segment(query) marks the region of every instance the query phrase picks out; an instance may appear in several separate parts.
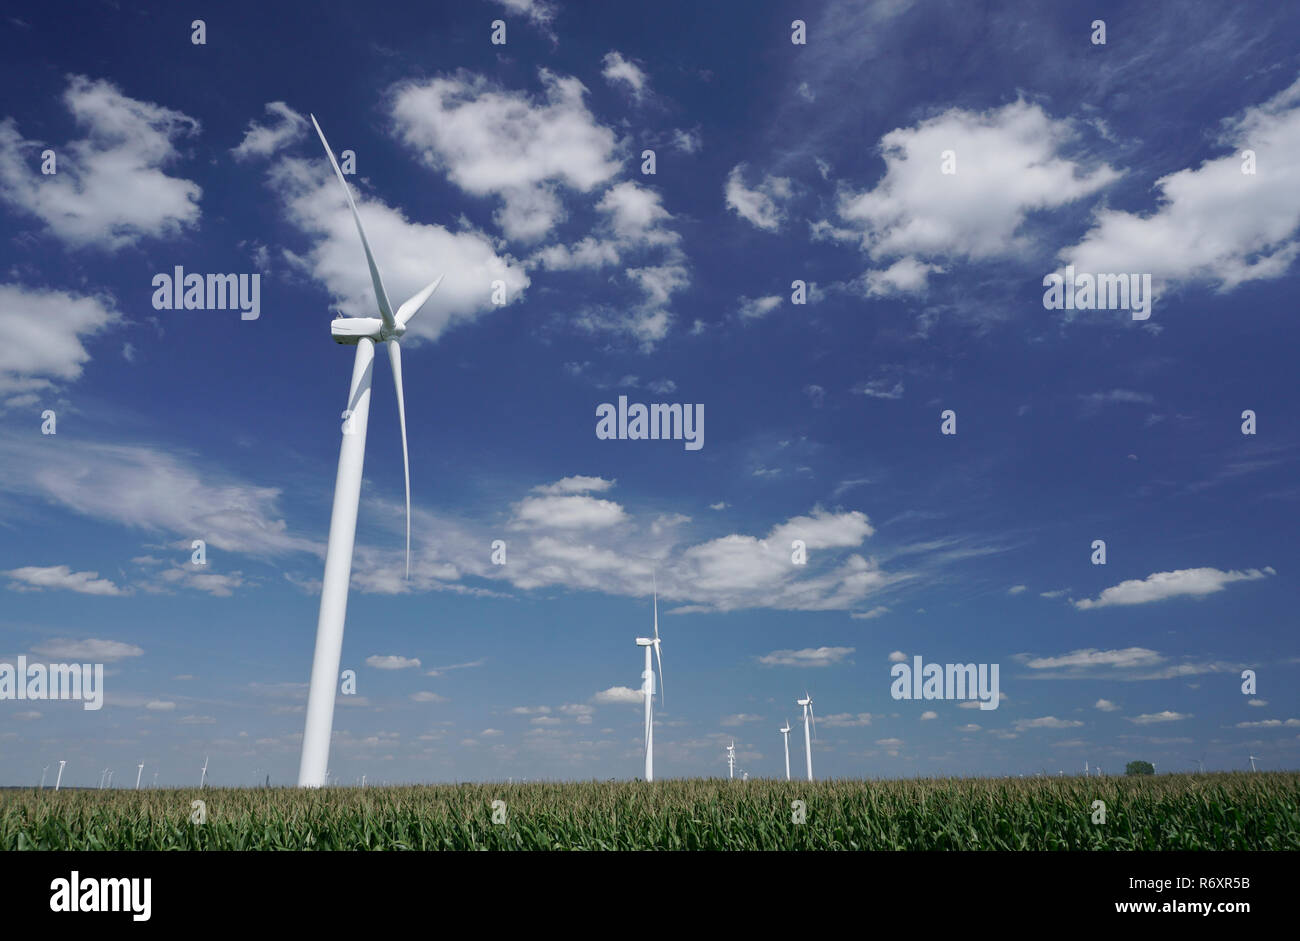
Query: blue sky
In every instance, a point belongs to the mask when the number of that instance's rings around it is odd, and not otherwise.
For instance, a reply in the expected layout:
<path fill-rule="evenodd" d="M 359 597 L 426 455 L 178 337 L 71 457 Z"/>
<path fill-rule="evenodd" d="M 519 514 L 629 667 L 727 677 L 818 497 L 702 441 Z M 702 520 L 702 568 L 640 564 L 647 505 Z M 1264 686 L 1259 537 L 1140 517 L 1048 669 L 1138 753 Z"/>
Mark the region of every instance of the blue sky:
<path fill-rule="evenodd" d="M 0 207 L 6 231 L 0 306 L 0 660 L 105 662 L 107 705 L 97 713 L 70 702 L 0 702 L 0 784 L 26 784 L 66 758 L 65 784 L 91 785 L 110 766 L 121 784 L 140 760 L 161 784 L 193 784 L 206 754 L 213 784 L 295 779 L 351 350 L 330 340 L 331 317 L 376 315 L 359 239 L 307 115 L 357 161 L 350 181 L 393 302 L 447 273 L 403 344 L 414 511 L 412 578 L 404 579 L 401 449 L 387 358 L 376 369 L 343 667 L 357 671 L 358 696 L 339 696 L 330 765 L 338 782 L 633 777 L 641 773 L 640 650 L 657 570 L 667 699 L 656 715 L 658 776 L 724 775 L 726 743 L 752 776 L 783 774 L 779 728 L 806 687 L 818 713 L 817 776 L 1054 773 L 1145 758 L 1161 769 L 1295 767 L 1300 748 L 1294 627 L 1297 516 L 1294 261 L 1300 242 L 1300 11 L 1273 4 L 1062 4 L 979 10 L 963 3 L 583 4 L 480 0 L 462 4 L 155 7 L 25 11 L 0 23 Z M 890 698 L 892 661 L 1000 664 L 999 709 Z M 1082 271 L 1148 273 L 1156 289 L 1149 320 L 1122 310 L 1045 310 L 1043 277 L 1070 264 Z M 596 439 L 596 407 L 619 399 L 704 405 L 704 443 Z M 259 274 L 262 310 L 154 310 L 152 278 L 179 265 L 188 272 Z M 207 566 L 190 563 L 192 540 L 206 540 Z M 507 541 L 506 565 L 490 562 L 494 539 Z M 190 42 L 194 18 L 205 18 L 206 45 Z M 806 21 L 807 44 L 791 43 L 792 20 Z"/>

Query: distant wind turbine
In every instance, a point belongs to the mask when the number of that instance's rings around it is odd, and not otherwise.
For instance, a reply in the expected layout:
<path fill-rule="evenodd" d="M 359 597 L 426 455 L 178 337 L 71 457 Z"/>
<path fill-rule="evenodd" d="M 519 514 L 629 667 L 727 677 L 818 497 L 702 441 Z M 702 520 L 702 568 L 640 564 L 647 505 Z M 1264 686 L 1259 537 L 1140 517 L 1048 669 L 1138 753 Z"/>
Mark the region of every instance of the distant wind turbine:
<path fill-rule="evenodd" d="M 729 766 L 729 778 L 735 779 L 734 778 L 735 746 L 734 747 L 734 739 L 731 744 L 727 746 L 727 758 Z"/>
<path fill-rule="evenodd" d="M 59 790 L 61 782 L 61 778 L 66 762 L 65 760 L 60 760 L 59 765 L 58 774 L 56 780 L 55 792 Z"/>
<path fill-rule="evenodd" d="M 790 764 L 789 759 L 788 736 L 791 728 L 787 717 L 784 727 L 778 729 L 783 735 L 785 758 L 785 772 L 786 780 L 790 780 Z"/>
<path fill-rule="evenodd" d="M 200 789 L 204 789 L 206 778 L 206 773 L 208 766 L 208 757 L 205 755 L 205 761 L 201 771 L 201 778 Z"/>
<path fill-rule="evenodd" d="M 138 766 L 137 780 L 135 789 L 138 790 L 140 789 L 140 783 L 142 772 L 144 765 L 143 761 Z"/>
<path fill-rule="evenodd" d="M 109 769 L 106 768 L 101 771 L 101 777 L 99 781 L 98 789 L 103 789 L 105 780 L 108 773 Z"/>
<path fill-rule="evenodd" d="M 46 776 L 47 771 L 49 766 L 47 765 L 42 768 L 42 776 L 40 784 L 39 789 L 43 790 L 44 781 Z"/>
<path fill-rule="evenodd" d="M 1255 766 L 1256 756 L 1250 755 L 1249 758 L 1252 772 L 1257 770 Z"/>
<path fill-rule="evenodd" d="M 326 556 L 298 783 L 298 787 L 320 787 L 326 778 L 331 734 L 362 479 L 375 343 L 386 341 L 396 390 L 403 449 L 406 496 L 406 576 L 410 570 L 410 481 L 399 340 L 406 331 L 407 323 L 424 305 L 442 280 L 442 275 L 393 311 L 361 222 L 352 193 L 313 114 L 312 121 L 338 179 L 344 189 L 363 248 L 380 316 L 376 318 L 337 318 L 331 322 L 331 333 L 337 343 L 357 346 L 340 452 Z"/>
<path fill-rule="evenodd" d="M 111 784 L 113 773 L 111 769 L 108 771 L 107 788 L 111 790 Z"/>
<path fill-rule="evenodd" d="M 809 719 L 813 718 L 813 727 L 815 731 L 815 720 L 812 709 L 812 698 L 805 690 L 805 698 L 796 701 L 803 709 L 806 752 L 807 777 L 809 781 L 813 781 L 813 773 L 811 751 L 811 737 L 809 731 Z"/>
<path fill-rule="evenodd" d="M 655 576 L 653 626 L 655 635 L 651 638 L 638 637 L 635 644 L 645 648 L 645 667 L 642 675 L 643 681 L 642 686 L 645 718 L 644 743 L 645 752 L 644 779 L 648 782 L 653 781 L 653 699 L 656 689 L 655 675 L 651 658 L 652 647 L 659 667 L 659 690 L 661 706 L 663 701 L 662 684 L 662 666 L 657 618 L 657 576 Z"/>

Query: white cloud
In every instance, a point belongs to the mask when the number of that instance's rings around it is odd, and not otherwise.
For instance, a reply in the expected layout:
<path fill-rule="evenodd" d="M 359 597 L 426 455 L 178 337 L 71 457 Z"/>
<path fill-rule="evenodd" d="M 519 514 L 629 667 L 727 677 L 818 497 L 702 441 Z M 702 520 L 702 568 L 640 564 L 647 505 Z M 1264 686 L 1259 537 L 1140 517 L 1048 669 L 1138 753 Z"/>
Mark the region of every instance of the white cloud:
<path fill-rule="evenodd" d="M 541 705 L 537 706 L 526 706 L 514 707 L 510 710 L 511 714 L 520 715 L 543 715 L 551 713 L 550 706 Z"/>
<path fill-rule="evenodd" d="M 854 647 L 831 647 L 824 646 L 816 648 L 806 648 L 798 650 L 777 650 L 758 658 L 759 663 L 770 666 L 824 667 L 838 664 L 855 651 Z"/>
<path fill-rule="evenodd" d="M 1300 727 L 1300 719 L 1294 718 L 1290 718 L 1285 720 L 1274 719 L 1253 721 L 1244 721 L 1236 724 L 1236 728 L 1267 728 L 1290 727 Z"/>
<path fill-rule="evenodd" d="M 1085 599 L 1072 602 L 1076 608 L 1082 610 L 1109 606 L 1142 604 L 1182 596 L 1200 597 L 1221 591 L 1227 585 L 1234 582 L 1259 580 L 1266 577 L 1266 573 L 1257 569 L 1226 572 L 1207 567 L 1154 573 L 1143 579 L 1127 580 L 1102 591 L 1096 600 Z"/>
<path fill-rule="evenodd" d="M 1045 716 L 1037 718 L 1016 720 L 1013 724 L 1018 731 L 1023 731 L 1030 728 L 1046 728 L 1057 729 L 1079 727 L 1083 725 L 1082 721 L 1060 719 L 1054 716 Z"/>
<path fill-rule="evenodd" d="M 872 714 L 868 713 L 838 713 L 820 717 L 816 720 L 818 725 L 826 728 L 849 727 L 859 727 L 871 725 Z"/>
<path fill-rule="evenodd" d="M 265 110 L 274 119 L 266 125 L 251 121 L 243 139 L 239 145 L 232 149 L 232 154 L 238 162 L 253 157 L 267 157 L 305 136 L 308 125 L 307 121 L 281 101 L 266 103 Z"/>
<path fill-rule="evenodd" d="M 1300 248 L 1295 232 L 1300 222 L 1300 188 L 1294 183 L 1300 172 L 1300 79 L 1264 103 L 1226 121 L 1218 142 L 1229 153 L 1160 178 L 1154 184 L 1159 193 L 1157 210 L 1147 215 L 1103 208 L 1096 213 L 1094 226 L 1076 246 L 1061 250 L 1059 258 L 1085 272 L 1146 272 L 1158 281 L 1202 281 L 1226 290 L 1249 280 L 1278 278 L 1287 271 Z M 1257 174 L 1242 174 L 1242 152 L 1248 148 L 1256 153 Z"/>
<path fill-rule="evenodd" d="M 1183 720 L 1191 717 L 1191 715 L 1167 710 L 1157 713 L 1139 715 L 1135 717 L 1127 717 L 1129 721 L 1141 725 Z"/>
<path fill-rule="evenodd" d="M 1009 588 L 1007 593 L 1014 596 L 1022 593 L 1027 590 L 1027 586 L 1022 584 L 1020 585 L 1016 585 Z"/>
<path fill-rule="evenodd" d="M 37 158 L 46 145 L 22 138 L 12 117 L 0 122 L 0 197 L 40 219 L 57 239 L 75 247 L 93 246 L 113 251 L 144 239 L 175 236 L 198 221 L 200 189 L 194 182 L 165 174 L 160 167 L 177 159 L 176 140 L 198 131 L 199 123 L 181 112 L 127 97 L 110 82 L 72 75 L 62 101 L 87 136 L 57 147 L 58 173 L 42 175 Z"/>
<path fill-rule="evenodd" d="M 904 256 L 886 268 L 867 272 L 865 276 L 865 293 L 869 296 L 886 296 L 923 292 L 928 285 L 928 278 L 931 273 L 943 273 L 944 269 L 940 266 L 923 262 L 911 256 Z"/>
<path fill-rule="evenodd" d="M 175 709 L 176 703 L 172 701 L 151 700 L 145 704 L 145 709 L 155 711 L 171 711 Z"/>
<path fill-rule="evenodd" d="M 904 393 L 904 385 L 901 380 L 881 378 L 861 383 L 850 390 L 855 394 L 860 394 L 868 397 L 889 400 L 897 400 L 902 398 Z"/>
<path fill-rule="evenodd" d="M 592 701 L 598 704 L 641 704 L 643 700 L 642 690 L 619 686 L 615 686 L 597 693 L 593 697 Z"/>
<path fill-rule="evenodd" d="M 1164 659 L 1158 652 L 1145 648 L 1131 647 L 1122 649 L 1101 650 L 1094 648 L 1079 649 L 1058 657 L 1040 657 L 1028 659 L 1025 664 L 1031 669 L 1080 668 L 1103 667 L 1128 668 L 1152 666 L 1161 663 Z"/>
<path fill-rule="evenodd" d="M 887 172 L 872 190 L 860 193 L 841 190 L 837 214 L 848 228 L 838 228 L 825 222 L 814 225 L 814 235 L 857 241 L 874 261 L 902 260 L 867 275 L 867 290 L 875 294 L 922 290 L 932 269 L 924 259 L 950 258 L 979 260 L 1026 251 L 1032 247 L 1020 229 L 1030 213 L 1060 207 L 1097 191 L 1119 175 L 1105 164 L 1089 171 L 1060 154 L 1075 135 L 1071 123 L 1050 119 L 1039 106 L 1021 100 L 991 111 L 977 112 L 952 109 L 910 128 L 896 128 L 880 140 Z M 940 154 L 950 150 L 956 153 L 956 174 L 941 174 Z"/>
<path fill-rule="evenodd" d="M 395 670 L 411 668 L 417 668 L 421 665 L 419 658 L 408 658 L 396 655 L 371 655 L 366 658 L 365 663 L 372 668 L 384 670 Z"/>
<path fill-rule="evenodd" d="M 741 297 L 738 312 L 742 320 L 753 320 L 762 318 L 781 305 L 783 298 L 777 294 L 755 298 Z"/>
<path fill-rule="evenodd" d="M 720 720 L 720 724 L 725 727 L 733 727 L 752 722 L 762 721 L 762 717 L 757 715 L 751 714 L 742 713 L 727 716 Z"/>
<path fill-rule="evenodd" d="M 607 480 L 597 476 L 575 475 L 563 478 L 553 483 L 534 487 L 532 491 L 548 495 L 566 495 L 590 492 L 603 492 L 614 486 L 615 480 Z"/>
<path fill-rule="evenodd" d="M 1095 708 L 1102 711 L 1107 712 L 1117 711 L 1120 707 L 1108 700 L 1099 698 L 1095 704 Z"/>
<path fill-rule="evenodd" d="M 923 712 L 920 716 L 920 720 L 932 720 L 938 718 L 938 713 L 931 710 Z"/>
<path fill-rule="evenodd" d="M 451 182 L 472 195 L 498 197 L 503 203 L 495 219 L 510 239 L 535 240 L 547 234 L 565 215 L 556 189 L 563 186 L 586 193 L 609 180 L 619 169 L 614 132 L 595 121 L 584 100 L 586 88 L 579 80 L 540 70 L 544 93 L 540 99 L 502 89 L 483 77 L 466 73 L 400 85 L 393 93 L 392 112 L 397 135 L 435 169 L 445 172 Z"/>
<path fill-rule="evenodd" d="M 868 620 L 877 618 L 882 616 L 890 610 L 888 607 L 881 605 L 873 608 L 865 612 L 852 612 L 850 616 L 854 619 Z"/>
<path fill-rule="evenodd" d="M 57 638 L 52 640 L 38 644 L 33 647 L 33 652 L 42 656 L 59 661 L 109 662 L 143 655 L 144 650 L 138 646 L 118 641 L 89 638 L 78 640 Z"/>
<path fill-rule="evenodd" d="M 1248 699 L 1247 705 L 1253 707 L 1263 707 L 1268 705 L 1268 701 L 1257 698 Z"/>
<path fill-rule="evenodd" d="M 618 51 L 612 51 L 604 56 L 602 76 L 614 87 L 621 83 L 627 86 L 637 100 L 642 99 L 648 90 L 648 79 L 645 72 L 634 62 L 625 58 Z"/>
<path fill-rule="evenodd" d="M 108 579 L 100 579 L 97 572 L 74 572 L 66 565 L 45 567 L 28 566 L 6 571 L 0 572 L 31 589 L 64 589 L 83 594 L 119 596 L 127 593 Z"/>
<path fill-rule="evenodd" d="M 428 691 L 420 691 L 411 695 L 411 699 L 416 702 L 423 702 L 440 703 L 448 701 L 447 697 L 442 696 L 436 693 Z"/>
<path fill-rule="evenodd" d="M 469 227 L 455 233 L 442 226 L 409 221 L 403 212 L 365 194 L 349 183 L 391 303 L 396 307 L 442 273 L 446 278 L 408 329 L 408 336 L 435 339 L 452 326 L 499 309 L 492 303 L 490 285 L 495 279 L 505 283 L 507 303 L 518 300 L 531 281 L 521 265 L 508 254 L 499 255 L 493 240 Z M 298 263 L 311 277 L 321 281 L 337 301 L 338 310 L 350 316 L 378 316 L 374 291 L 350 209 L 345 196 L 323 155 L 311 161 L 286 157 L 273 164 L 269 172 L 270 185 L 283 201 L 288 221 L 315 240 L 308 252 Z"/>
<path fill-rule="evenodd" d="M 121 319 L 111 298 L 104 296 L 85 296 L 59 291 L 24 287 L 14 284 L 0 284 L 0 329 L 6 340 L 0 347 L 0 393 L 20 392 L 47 389 L 56 381 L 74 381 L 80 377 L 85 363 L 91 359 L 85 341 L 120 323 Z M 37 399 L 33 398 L 24 404 L 34 404 Z"/>
<path fill-rule="evenodd" d="M 514 518 L 510 524 L 511 528 L 544 529 L 598 529 L 616 525 L 626 520 L 627 515 L 622 506 L 613 501 L 599 499 L 585 495 L 528 497 L 516 504 Z"/>
<path fill-rule="evenodd" d="M 500 5 L 506 8 L 508 12 L 524 16 L 535 25 L 546 30 L 556 14 L 556 5 L 548 0 L 494 0 Z"/>
<path fill-rule="evenodd" d="M 907 656 L 902 652 L 897 650 L 890 653 L 888 658 L 891 663 L 905 662 L 907 660 Z"/>
<path fill-rule="evenodd" d="M 319 544 L 290 534 L 277 508 L 280 491 L 231 479 L 208 465 L 203 473 L 172 450 L 127 444 L 102 444 L 80 439 L 75 449 L 60 448 L 53 452 L 40 437 L 0 435 L 0 465 L 10 469 L 0 480 L 0 490 L 54 502 L 85 516 L 145 530 L 168 533 L 188 542 L 196 537 L 205 539 L 209 547 L 269 556 L 292 551 L 323 552 Z"/>
<path fill-rule="evenodd" d="M 740 163 L 729 172 L 724 188 L 724 196 L 727 207 L 758 228 L 768 231 L 776 231 L 784 219 L 784 214 L 778 203 L 782 200 L 788 200 L 792 194 L 790 179 L 767 175 L 756 189 L 749 189 L 744 182 L 746 166 Z"/>

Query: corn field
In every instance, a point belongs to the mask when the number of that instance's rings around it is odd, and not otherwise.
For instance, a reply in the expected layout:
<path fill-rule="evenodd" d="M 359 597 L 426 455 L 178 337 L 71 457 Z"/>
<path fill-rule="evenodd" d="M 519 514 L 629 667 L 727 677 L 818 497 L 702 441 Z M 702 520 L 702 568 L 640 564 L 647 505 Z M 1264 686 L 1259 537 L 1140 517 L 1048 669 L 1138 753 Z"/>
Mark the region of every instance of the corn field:
<path fill-rule="evenodd" d="M 137 791 L 10 790 L 0 793 L 0 850 L 1101 850 L 1300 850 L 1300 773 L 1262 772 L 1119 777 L 793 781 L 701 779 L 659 781 L 440 785 L 378 788 L 149 790 Z M 1104 822 L 1097 821 L 1097 800 L 1104 803 Z"/>

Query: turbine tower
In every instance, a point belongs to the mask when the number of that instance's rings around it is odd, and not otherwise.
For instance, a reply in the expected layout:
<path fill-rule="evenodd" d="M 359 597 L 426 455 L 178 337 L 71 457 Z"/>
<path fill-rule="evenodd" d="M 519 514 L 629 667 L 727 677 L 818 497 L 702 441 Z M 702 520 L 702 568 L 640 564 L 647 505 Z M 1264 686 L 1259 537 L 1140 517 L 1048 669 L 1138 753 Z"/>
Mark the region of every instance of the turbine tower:
<path fill-rule="evenodd" d="M 135 788 L 138 791 L 140 787 L 140 781 L 144 764 L 142 761 L 138 766 L 137 780 Z"/>
<path fill-rule="evenodd" d="M 735 779 L 734 778 L 735 746 L 734 745 L 734 740 L 727 748 L 727 756 L 729 767 L 729 778 Z"/>
<path fill-rule="evenodd" d="M 789 759 L 788 736 L 791 728 L 787 717 L 785 722 L 785 726 L 779 729 L 783 736 L 785 756 L 785 771 L 786 781 L 790 780 L 790 764 Z"/>
<path fill-rule="evenodd" d="M 55 792 L 59 790 L 61 782 L 61 777 L 67 760 L 60 760 L 58 772 L 56 779 L 56 783 Z"/>
<path fill-rule="evenodd" d="M 205 786 L 206 777 L 206 773 L 208 766 L 208 758 L 209 757 L 205 756 L 205 761 L 203 766 L 201 770 L 201 777 L 200 790 Z"/>
<path fill-rule="evenodd" d="M 815 720 L 812 709 L 812 698 L 805 690 L 805 698 L 796 701 L 803 709 L 803 716 L 805 736 L 807 775 L 809 781 L 813 781 L 813 775 L 811 751 L 811 739 L 809 731 L 809 721 L 812 717 L 814 732 L 815 730 Z"/>
<path fill-rule="evenodd" d="M 298 783 L 299 787 L 320 787 L 325 782 L 340 661 L 362 478 L 375 342 L 387 342 L 396 391 L 403 450 L 407 516 L 406 576 L 410 568 L 410 483 L 399 341 L 410 319 L 422 308 L 442 280 L 442 275 L 393 311 L 365 234 L 353 197 L 327 141 L 313 115 L 312 120 L 336 175 L 345 192 L 366 257 L 380 318 L 335 318 L 330 327 L 336 343 L 357 346 L 345 418 L 328 539 Z"/>
<path fill-rule="evenodd" d="M 645 649 L 645 667 L 642 674 L 643 682 L 642 688 L 644 703 L 645 725 L 644 737 L 645 743 L 645 757 L 644 780 L 648 782 L 653 781 L 653 697 L 656 690 L 655 676 L 651 659 L 651 648 L 658 662 L 660 686 L 659 692 L 661 705 L 663 700 L 662 688 L 662 666 L 657 618 L 657 575 L 654 590 L 653 638 L 636 637 L 636 644 Z"/>
<path fill-rule="evenodd" d="M 108 775 L 106 787 L 111 790 L 111 783 L 113 772 L 111 769 L 108 771 Z"/>
<path fill-rule="evenodd" d="M 1250 755 L 1249 758 L 1250 763 L 1252 772 L 1257 770 L 1255 766 L 1256 756 Z"/>

